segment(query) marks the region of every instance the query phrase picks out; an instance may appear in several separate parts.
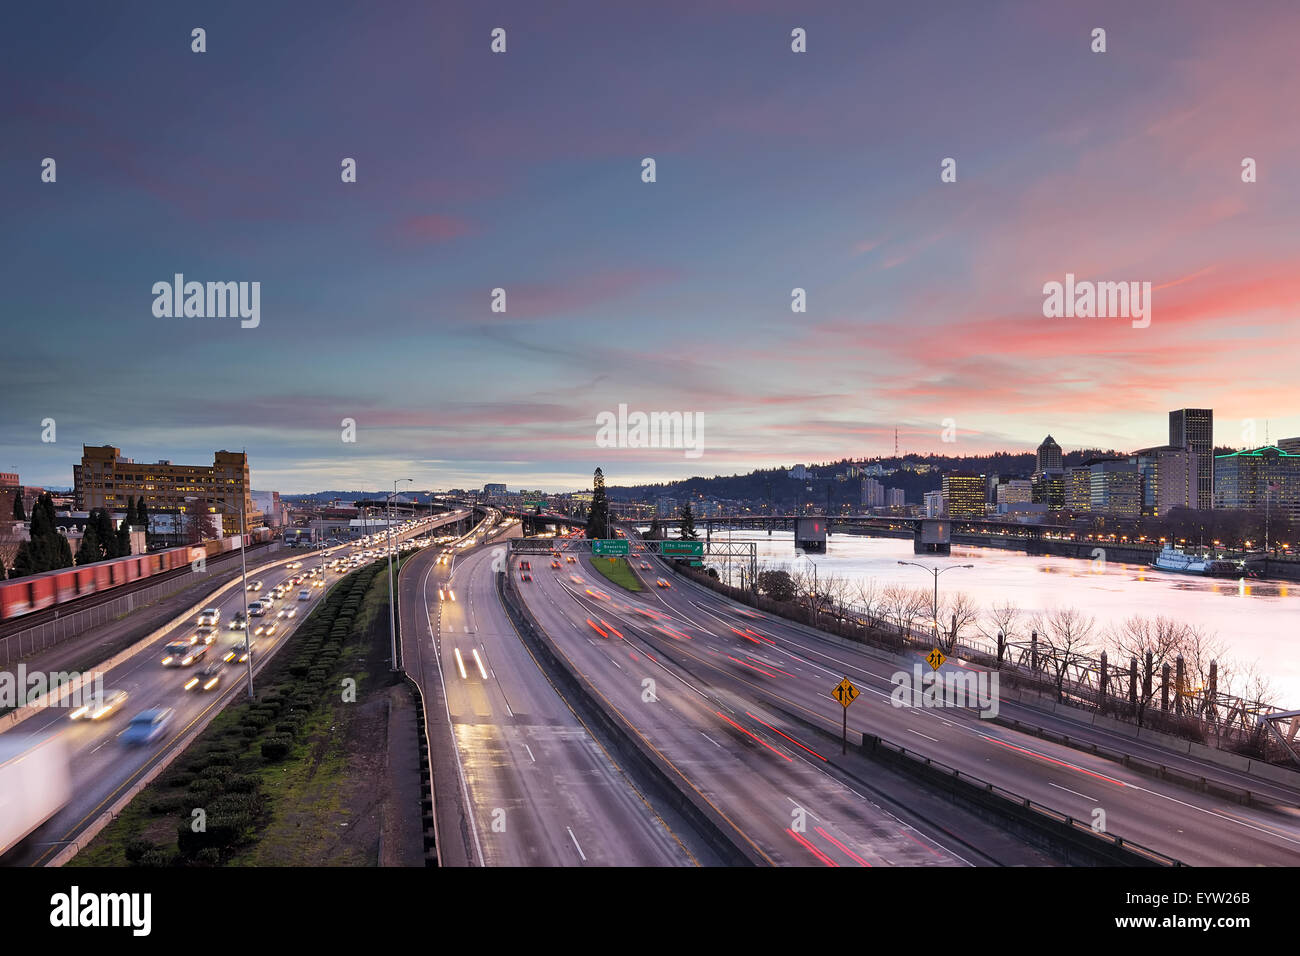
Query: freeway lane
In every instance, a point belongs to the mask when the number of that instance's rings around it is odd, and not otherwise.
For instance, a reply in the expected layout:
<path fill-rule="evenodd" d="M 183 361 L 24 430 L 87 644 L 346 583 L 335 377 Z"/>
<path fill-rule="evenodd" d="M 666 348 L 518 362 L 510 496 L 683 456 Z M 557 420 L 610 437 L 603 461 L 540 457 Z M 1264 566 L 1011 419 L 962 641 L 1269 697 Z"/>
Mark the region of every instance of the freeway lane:
<path fill-rule="evenodd" d="M 973 861 L 923 834 L 828 770 L 820 745 L 805 733 L 802 743 L 773 731 L 775 715 L 727 691 L 720 692 L 673 665 L 664 646 L 645 637 L 655 627 L 664 628 L 666 643 L 690 639 L 671 635 L 678 630 L 666 615 L 658 622 L 639 612 L 650 610 L 648 600 L 626 597 L 584 563 L 550 568 L 550 558 L 534 560 L 534 581 L 518 585 L 532 612 L 567 659 L 675 770 L 736 829 L 760 858 L 774 865 L 849 866 L 902 865 L 920 866 L 967 865 Z"/>
<path fill-rule="evenodd" d="M 163 667 L 163 647 L 172 640 L 186 638 L 195 631 L 195 618 L 188 616 L 173 621 L 167 634 L 104 674 L 104 690 L 125 689 L 129 696 L 122 709 L 98 722 L 72 722 L 67 707 L 52 707 L 27 718 L 7 734 L 62 733 L 69 748 L 73 799 L 27 842 L 13 849 L 0 862 L 4 865 L 46 865 L 161 760 L 172 758 L 175 744 L 218 712 L 228 700 L 247 694 L 247 665 L 227 664 L 222 667 L 220 685 L 207 692 L 183 689 L 208 661 L 185 667 Z M 254 636 L 254 662 L 268 658 L 306 617 L 328 588 L 310 588 L 311 600 L 297 601 L 298 585 L 264 617 L 252 617 L 252 629 L 276 622 L 275 634 Z M 250 570 L 249 581 L 262 580 L 264 589 L 249 595 L 249 601 L 267 595 L 274 586 L 297 574 L 304 574 L 344 549 L 278 559 L 273 564 Z M 166 732 L 157 741 L 141 747 L 128 747 L 119 740 L 132 715 L 159 706 L 174 707 L 175 714 Z M 209 659 L 220 659 L 244 634 L 227 626 L 236 612 L 244 609 L 244 592 L 238 582 L 221 596 L 205 604 L 221 611 L 215 643 L 208 652 Z M 302 569 L 288 568 L 293 562 L 302 562 Z M 339 575 L 329 574 L 331 584 Z"/>
<path fill-rule="evenodd" d="M 424 691 L 431 739 L 446 723 L 435 710 L 443 707 L 452 733 L 431 741 L 438 789 L 439 833 L 445 865 L 536 866 L 616 865 L 688 866 L 698 862 L 556 692 L 516 634 L 496 591 L 493 563 L 507 534 L 490 536 L 494 546 L 456 555 L 454 564 L 439 564 L 436 547 L 410 559 L 401 576 L 401 625 L 405 663 Z M 471 810 L 465 819 L 457 816 L 453 804 L 464 801 Z"/>
<path fill-rule="evenodd" d="M 624 620 L 645 619 L 645 613 L 663 616 L 644 632 L 649 643 L 680 662 L 697 682 L 838 733 L 838 704 L 828 700 L 829 689 L 845 675 L 855 682 L 863 694 L 848 712 L 850 733 L 872 733 L 1080 819 L 1092 821 L 1100 808 L 1108 831 L 1194 865 L 1294 865 L 1300 858 L 1300 822 L 1293 807 L 1240 805 L 1132 772 L 1109 760 L 1050 743 L 979 718 L 974 712 L 956 708 L 894 707 L 889 697 L 897 665 L 790 623 L 754 612 L 658 567 L 650 572 L 638 571 L 644 577 L 667 574 L 671 589 L 651 588 L 644 596 L 618 596 L 633 611 L 613 611 Z"/>

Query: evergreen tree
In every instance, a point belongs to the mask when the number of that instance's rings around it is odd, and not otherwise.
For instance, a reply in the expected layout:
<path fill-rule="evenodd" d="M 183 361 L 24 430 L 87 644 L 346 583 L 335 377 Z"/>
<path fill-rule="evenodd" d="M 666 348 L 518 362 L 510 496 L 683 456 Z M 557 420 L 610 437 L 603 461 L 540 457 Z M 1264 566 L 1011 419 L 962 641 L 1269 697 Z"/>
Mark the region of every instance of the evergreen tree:
<path fill-rule="evenodd" d="M 137 508 L 137 523 L 141 529 L 147 532 L 149 523 L 148 512 L 143 494 L 142 494 L 138 499 Z"/>
<path fill-rule="evenodd" d="M 29 542 L 23 540 L 20 544 L 9 575 L 10 579 L 18 578 L 36 573 L 34 569 Z"/>
<path fill-rule="evenodd" d="M 681 539 L 695 539 L 697 535 L 694 523 L 694 517 L 689 500 L 683 507 L 681 513 Z"/>
<path fill-rule="evenodd" d="M 4 569 L 3 559 L 0 559 L 0 580 L 4 580 L 6 578 L 5 567 Z"/>
<path fill-rule="evenodd" d="M 76 555 L 76 562 L 78 566 L 94 563 L 101 559 L 100 547 L 97 535 L 93 527 L 88 522 Z"/>
<path fill-rule="evenodd" d="M 125 517 L 121 523 L 115 534 L 116 549 L 118 556 L 126 556 L 131 554 L 131 542 L 130 538 L 131 530 L 129 520 Z"/>
<path fill-rule="evenodd" d="M 663 535 L 663 531 L 657 514 L 652 520 L 651 524 L 647 533 L 647 538 L 652 539 L 660 539 Z"/>
<path fill-rule="evenodd" d="M 24 507 L 21 489 L 16 489 L 15 494 L 12 514 L 14 519 L 18 521 L 26 521 L 27 517 Z"/>
<path fill-rule="evenodd" d="M 75 566 L 70 544 L 65 534 L 56 533 L 57 540 L 53 549 L 53 568 L 67 568 Z"/>
<path fill-rule="evenodd" d="M 593 487 L 593 498 L 588 514 L 586 528 L 586 537 L 590 539 L 607 537 L 610 533 L 609 524 L 609 509 L 602 469 L 598 467 L 594 472 Z"/>

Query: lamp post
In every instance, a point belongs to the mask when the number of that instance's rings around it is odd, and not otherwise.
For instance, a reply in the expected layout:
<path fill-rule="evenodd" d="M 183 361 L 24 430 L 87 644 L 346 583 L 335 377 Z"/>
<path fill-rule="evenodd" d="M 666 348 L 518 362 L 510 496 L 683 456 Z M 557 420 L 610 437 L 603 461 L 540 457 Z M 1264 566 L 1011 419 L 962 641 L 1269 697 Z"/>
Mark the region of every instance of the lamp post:
<path fill-rule="evenodd" d="M 934 630 L 934 641 L 938 644 L 937 597 L 937 588 L 938 578 L 941 573 L 958 568 L 964 568 L 969 569 L 975 566 L 971 564 L 959 565 L 951 565 L 943 568 L 931 567 L 917 563 L 899 560 L 897 564 L 915 566 L 933 574 L 934 580 L 934 592 L 932 610 L 932 622 Z"/>
<path fill-rule="evenodd" d="M 413 479 L 394 479 L 394 492 L 387 499 L 388 539 L 388 581 L 390 604 L 390 631 L 391 665 L 390 670 L 394 672 L 398 671 L 393 576 L 392 553 L 393 548 L 392 519 L 392 500 L 397 494 L 397 486 L 400 481 L 407 481 L 413 483 Z"/>

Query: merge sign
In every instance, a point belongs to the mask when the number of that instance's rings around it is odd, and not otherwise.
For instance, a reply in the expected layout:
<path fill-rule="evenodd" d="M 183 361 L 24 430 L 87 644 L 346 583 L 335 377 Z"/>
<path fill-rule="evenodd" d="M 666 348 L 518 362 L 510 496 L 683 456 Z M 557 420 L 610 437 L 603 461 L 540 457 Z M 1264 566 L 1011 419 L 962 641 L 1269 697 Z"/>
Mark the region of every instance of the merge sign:
<path fill-rule="evenodd" d="M 701 541 L 671 541 L 665 540 L 660 543 L 660 554 L 665 555 L 677 555 L 703 557 L 705 544 Z"/>
<path fill-rule="evenodd" d="M 860 695 L 860 691 L 845 677 L 831 692 L 833 697 L 841 703 L 843 707 L 847 709 L 852 702 Z"/>
<path fill-rule="evenodd" d="M 592 554 L 596 556 L 625 556 L 629 554 L 629 542 L 625 539 L 594 539 L 592 543 Z"/>

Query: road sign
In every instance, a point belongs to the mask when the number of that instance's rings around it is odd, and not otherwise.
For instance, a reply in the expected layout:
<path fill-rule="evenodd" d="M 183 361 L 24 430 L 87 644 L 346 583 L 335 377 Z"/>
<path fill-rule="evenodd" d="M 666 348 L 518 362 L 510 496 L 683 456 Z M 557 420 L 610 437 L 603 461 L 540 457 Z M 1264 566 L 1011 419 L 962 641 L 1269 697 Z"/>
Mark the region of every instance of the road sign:
<path fill-rule="evenodd" d="M 842 704 L 843 711 L 842 732 L 842 753 L 847 753 L 847 709 L 860 694 L 859 690 L 845 677 L 832 691 L 832 696 Z"/>
<path fill-rule="evenodd" d="M 629 542 L 625 539 L 594 539 L 592 543 L 592 555 L 597 556 L 626 556 L 629 552 Z"/>
<path fill-rule="evenodd" d="M 846 678 L 832 690 L 832 696 L 840 702 L 845 709 L 860 695 L 859 690 Z"/>
<path fill-rule="evenodd" d="M 929 663 L 933 670 L 937 671 L 947 659 L 945 655 L 936 647 L 925 658 L 926 662 Z"/>
<path fill-rule="evenodd" d="M 528 501 L 524 503 L 526 507 L 545 507 L 548 503 L 544 501 Z"/>
<path fill-rule="evenodd" d="M 680 555 L 702 557 L 704 553 L 704 543 L 699 541 L 666 541 L 661 541 L 660 553 L 664 555 Z"/>

